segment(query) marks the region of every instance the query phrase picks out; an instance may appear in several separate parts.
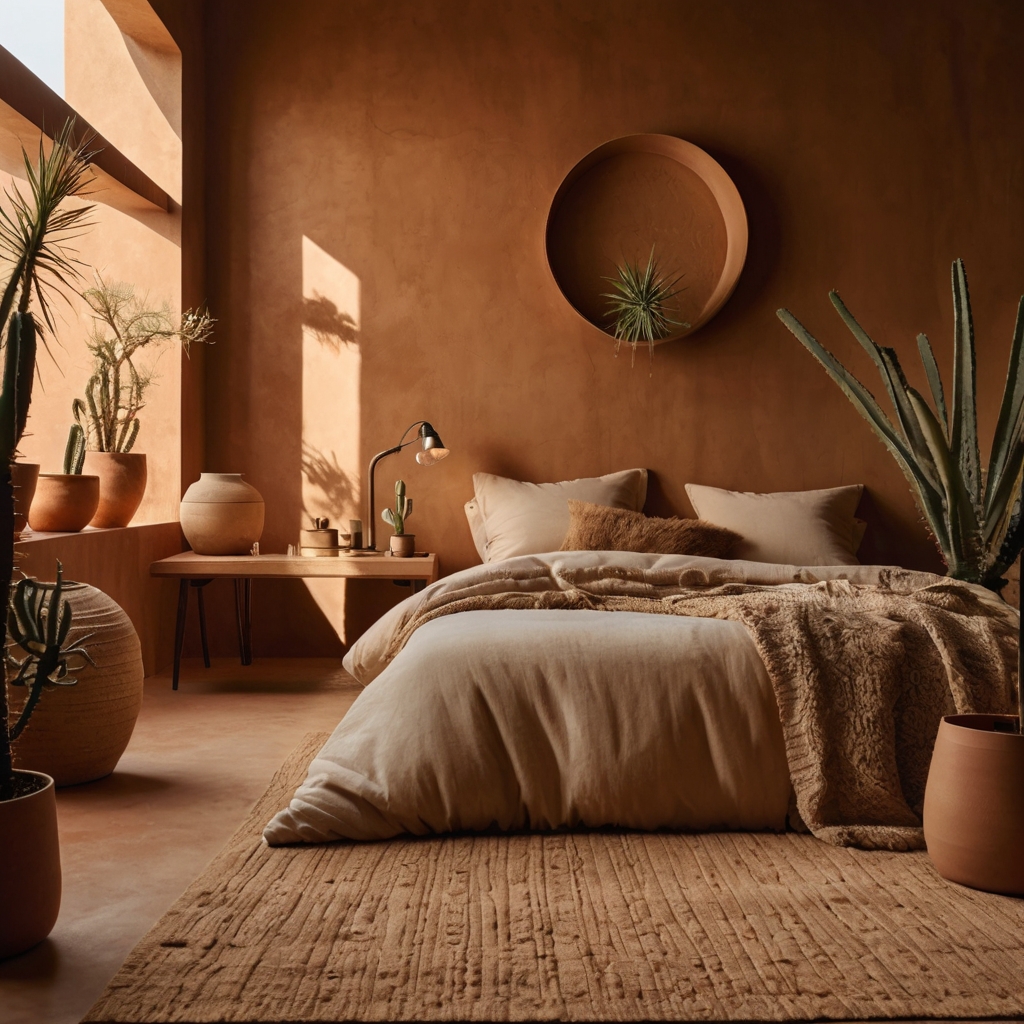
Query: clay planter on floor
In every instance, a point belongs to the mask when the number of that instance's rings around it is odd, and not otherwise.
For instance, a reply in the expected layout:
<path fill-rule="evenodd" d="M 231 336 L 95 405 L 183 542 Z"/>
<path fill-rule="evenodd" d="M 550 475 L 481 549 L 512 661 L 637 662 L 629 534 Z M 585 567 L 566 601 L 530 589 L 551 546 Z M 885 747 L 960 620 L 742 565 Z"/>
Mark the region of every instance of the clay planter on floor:
<path fill-rule="evenodd" d="M 31 948 L 48 936 L 57 919 L 61 897 L 61 878 L 54 781 L 40 773 L 18 773 L 32 775 L 45 784 L 33 792 L 7 801 L 0 801 L 0 943 L 0 959 L 16 955 Z"/>
<path fill-rule="evenodd" d="M 187 489 L 180 505 L 180 523 L 187 541 L 198 555 L 246 555 L 259 539 L 263 531 L 265 511 L 264 499 L 254 487 L 242 480 L 242 474 L 220 473 L 202 473 L 200 478 Z"/>
<path fill-rule="evenodd" d="M 53 532 L 78 532 L 88 525 L 95 514 L 99 504 L 99 477 L 94 475 L 40 474 L 33 502 L 28 515 L 28 523 L 34 531 Z"/>
<path fill-rule="evenodd" d="M 995 724 L 1016 729 L 1016 716 L 958 715 L 944 718 L 938 732 L 926 787 L 923 818 L 924 832 L 930 858 L 940 875 L 951 881 L 989 892 L 1024 895 L 1024 735 L 993 730 Z"/>
<path fill-rule="evenodd" d="M 28 513 L 31 506 L 37 485 L 40 468 L 39 464 L 12 462 L 11 467 L 12 485 L 14 489 L 15 513 L 15 538 L 19 537 L 26 526 Z"/>
<path fill-rule="evenodd" d="M 398 557 L 412 557 L 415 551 L 415 535 L 411 534 L 404 534 L 400 535 L 393 535 L 390 539 L 390 550 L 392 555 Z"/>
<path fill-rule="evenodd" d="M 92 666 L 76 655 L 69 659 L 69 676 L 78 680 L 75 686 L 58 686 L 47 691 L 14 746 L 15 766 L 45 772 L 53 777 L 58 787 L 87 782 L 111 774 L 129 741 L 142 703 L 144 672 L 139 639 L 126 613 L 108 595 L 86 584 L 64 582 L 62 594 L 72 609 L 72 625 L 65 646 L 72 647 L 83 643 L 96 664 Z M 9 693 L 14 714 L 23 706 L 26 690 L 21 687 L 10 687 Z"/>
<path fill-rule="evenodd" d="M 88 525 L 101 528 L 125 527 L 129 525 L 144 497 L 147 481 L 147 463 L 145 454 L 89 451 L 85 455 L 84 472 L 99 477 L 99 505 Z"/>

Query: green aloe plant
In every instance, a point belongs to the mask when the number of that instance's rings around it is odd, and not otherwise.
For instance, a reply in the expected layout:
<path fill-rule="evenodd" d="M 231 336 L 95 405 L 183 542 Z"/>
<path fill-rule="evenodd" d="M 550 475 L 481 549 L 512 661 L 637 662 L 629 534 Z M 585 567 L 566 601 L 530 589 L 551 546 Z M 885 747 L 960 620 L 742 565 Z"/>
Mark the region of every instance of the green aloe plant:
<path fill-rule="evenodd" d="M 673 319 L 668 313 L 668 304 L 679 292 L 677 285 L 681 277 L 669 279 L 657 265 L 653 245 L 646 266 L 642 270 L 638 261 L 632 264 L 627 260 L 617 267 L 617 278 L 603 278 L 613 285 L 615 292 L 602 293 L 602 297 L 609 299 L 609 313 L 613 320 L 612 326 L 616 344 L 615 351 L 617 355 L 624 340 L 632 349 L 631 365 L 635 365 L 636 348 L 640 343 L 647 343 L 652 361 L 654 343 L 673 334 L 675 328 L 689 328 L 689 323 Z"/>
<path fill-rule="evenodd" d="M 897 418 L 894 424 L 867 388 L 786 309 L 777 310 L 780 320 L 817 359 L 890 451 L 907 479 L 952 577 L 981 585 L 998 592 L 1006 582 L 1003 577 L 1024 546 L 1024 519 L 1020 497 L 1020 479 L 1024 456 L 1024 296 L 1020 300 L 1011 349 L 1008 373 L 986 473 L 982 471 L 977 433 L 974 335 L 967 280 L 962 259 L 953 262 L 954 348 L 952 389 L 949 409 L 931 343 L 923 333 L 916 337 L 933 404 L 907 382 L 895 350 L 874 343 L 833 290 L 829 296 L 839 315 L 877 367 Z"/>

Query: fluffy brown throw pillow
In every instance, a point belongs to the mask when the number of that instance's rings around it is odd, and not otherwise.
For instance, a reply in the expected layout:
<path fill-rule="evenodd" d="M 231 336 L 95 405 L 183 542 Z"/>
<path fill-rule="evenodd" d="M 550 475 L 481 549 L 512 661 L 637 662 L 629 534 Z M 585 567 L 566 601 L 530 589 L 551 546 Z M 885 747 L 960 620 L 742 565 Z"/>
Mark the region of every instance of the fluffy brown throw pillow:
<path fill-rule="evenodd" d="M 701 520 L 647 517 L 640 512 L 603 506 L 569 499 L 570 525 L 561 550 L 611 550 L 649 553 L 690 555 L 719 558 L 725 557 L 740 538 L 735 532 Z"/>

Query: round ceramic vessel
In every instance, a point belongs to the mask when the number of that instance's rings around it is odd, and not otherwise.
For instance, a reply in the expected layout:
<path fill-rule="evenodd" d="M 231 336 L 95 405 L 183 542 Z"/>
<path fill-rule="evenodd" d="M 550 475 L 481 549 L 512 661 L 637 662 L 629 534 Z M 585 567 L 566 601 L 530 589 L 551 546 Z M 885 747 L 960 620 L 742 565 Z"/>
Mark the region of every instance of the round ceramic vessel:
<path fill-rule="evenodd" d="M 96 475 L 99 479 L 99 505 L 89 525 L 101 528 L 125 527 L 130 523 L 143 499 L 147 483 L 147 463 L 146 454 L 87 451 L 85 458 L 84 468 L 86 473 Z"/>
<path fill-rule="evenodd" d="M 36 490 L 28 516 L 28 523 L 34 531 L 51 532 L 78 532 L 90 523 L 99 505 L 100 492 L 98 476 L 81 474 L 40 474 Z"/>
<path fill-rule="evenodd" d="M 393 535 L 390 539 L 390 550 L 392 555 L 396 557 L 410 557 L 414 555 L 415 551 L 415 534 L 403 534 L 401 535 Z"/>
<path fill-rule="evenodd" d="M 242 474 L 220 473 L 202 473 L 199 480 L 190 485 L 181 502 L 180 519 L 182 530 L 194 552 L 205 555 L 247 555 L 262 534 L 265 515 L 264 499 L 254 487 L 242 480 Z"/>
<path fill-rule="evenodd" d="M 39 464 L 12 462 L 11 467 L 11 477 L 14 490 L 15 512 L 15 537 L 17 538 L 25 528 L 27 524 L 28 512 L 31 506 L 37 485 L 40 469 Z"/>
<path fill-rule="evenodd" d="M 0 908 L 0 960 L 22 953 L 46 938 L 56 922 L 61 900 L 61 876 L 54 781 L 41 773 L 32 773 L 45 780 L 45 785 L 34 792 L 8 801 L 0 801 Z"/>
<path fill-rule="evenodd" d="M 72 623 L 65 646 L 73 647 L 83 643 L 96 665 L 77 655 L 69 659 L 69 676 L 77 680 L 76 685 L 48 688 L 14 747 L 15 767 L 42 772 L 53 777 L 57 786 L 75 785 L 110 775 L 129 742 L 142 702 L 144 672 L 140 641 L 128 615 L 108 595 L 87 584 L 65 582 L 61 593 L 72 609 Z M 26 696 L 25 688 L 13 687 L 9 690 L 13 712 L 20 711 Z M 24 653 L 15 646 L 10 652 L 20 660 Z"/>
<path fill-rule="evenodd" d="M 937 736 L 927 782 L 923 815 L 924 833 L 930 858 L 938 872 L 946 879 L 981 890 L 1007 894 L 1024 894 L 1024 735 L 994 729 L 997 724 L 1008 730 L 1016 727 L 1016 716 L 959 715 L 943 718 Z"/>

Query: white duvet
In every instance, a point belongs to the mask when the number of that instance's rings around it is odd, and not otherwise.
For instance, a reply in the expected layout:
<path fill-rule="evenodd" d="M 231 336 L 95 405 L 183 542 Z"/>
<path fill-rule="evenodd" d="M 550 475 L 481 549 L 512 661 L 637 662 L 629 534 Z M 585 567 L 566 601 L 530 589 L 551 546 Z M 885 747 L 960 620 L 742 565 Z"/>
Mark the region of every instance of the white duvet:
<path fill-rule="evenodd" d="M 613 826 L 646 829 L 784 829 L 791 790 L 781 727 L 772 687 L 745 627 L 723 620 L 623 612 L 540 610 L 466 611 L 424 623 L 390 661 L 387 645 L 420 601 L 437 588 L 455 585 L 473 569 L 443 580 L 399 605 L 362 637 L 345 658 L 345 666 L 365 687 L 314 761 L 289 806 L 277 814 L 263 832 L 268 844 L 383 839 L 403 833 L 424 834 L 466 830 Z M 878 567 L 801 568 L 686 557 L 601 552 L 569 552 L 509 560 L 517 565 L 610 563 L 642 568 L 698 567 L 756 584 L 843 577 L 876 583 Z"/>

